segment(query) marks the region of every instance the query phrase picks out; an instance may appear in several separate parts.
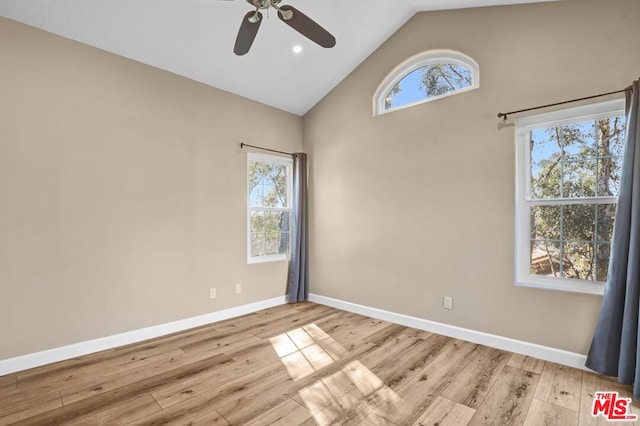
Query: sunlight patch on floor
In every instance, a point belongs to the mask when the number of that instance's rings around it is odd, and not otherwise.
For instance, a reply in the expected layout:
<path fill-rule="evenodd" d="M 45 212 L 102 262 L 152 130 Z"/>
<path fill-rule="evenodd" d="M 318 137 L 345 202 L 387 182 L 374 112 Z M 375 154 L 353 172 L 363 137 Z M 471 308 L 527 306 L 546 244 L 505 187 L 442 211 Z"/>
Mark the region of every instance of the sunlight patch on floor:
<path fill-rule="evenodd" d="M 294 380 L 298 380 L 324 368 L 337 360 L 347 352 L 342 346 L 333 339 L 319 327 L 315 324 L 309 324 L 271 338 L 270 341 L 276 352 L 287 369 L 290 375 Z"/>
<path fill-rule="evenodd" d="M 303 403 L 312 413 L 316 422 L 320 425 L 326 425 L 331 424 L 337 420 L 350 422 L 363 419 L 383 405 L 399 405 L 403 400 L 379 378 L 359 361 L 353 361 L 334 374 L 303 389 L 299 393 Z"/>

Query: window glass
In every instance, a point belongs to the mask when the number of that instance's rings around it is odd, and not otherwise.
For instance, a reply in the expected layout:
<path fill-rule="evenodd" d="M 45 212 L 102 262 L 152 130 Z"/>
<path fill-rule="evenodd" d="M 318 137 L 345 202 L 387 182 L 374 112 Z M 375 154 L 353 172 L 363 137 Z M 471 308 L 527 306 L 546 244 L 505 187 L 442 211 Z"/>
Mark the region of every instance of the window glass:
<path fill-rule="evenodd" d="M 288 255 L 290 240 L 290 220 L 291 210 L 290 205 L 291 183 L 291 161 L 277 157 L 249 154 L 248 161 L 248 232 L 249 236 L 248 249 L 248 257 L 250 262 L 282 259 Z"/>
<path fill-rule="evenodd" d="M 517 123 L 518 162 L 525 167 L 519 167 L 518 181 L 517 248 L 517 279 L 520 284 L 592 292 L 602 292 L 602 282 L 606 281 L 622 162 L 625 119 L 620 101 L 593 106 L 576 108 L 529 118 Z"/>
<path fill-rule="evenodd" d="M 385 77 L 374 94 L 374 115 L 378 115 L 419 104 L 479 87 L 479 67 L 475 61 L 462 53 L 450 50 L 430 50 L 411 57 L 399 65 Z"/>
<path fill-rule="evenodd" d="M 430 98 L 443 95 L 450 92 L 466 88 L 472 86 L 472 71 L 459 65 L 453 64 L 438 63 L 421 67 L 411 72 L 396 84 L 387 94 L 385 98 L 385 108 L 386 110 L 409 104 L 412 104 Z"/>

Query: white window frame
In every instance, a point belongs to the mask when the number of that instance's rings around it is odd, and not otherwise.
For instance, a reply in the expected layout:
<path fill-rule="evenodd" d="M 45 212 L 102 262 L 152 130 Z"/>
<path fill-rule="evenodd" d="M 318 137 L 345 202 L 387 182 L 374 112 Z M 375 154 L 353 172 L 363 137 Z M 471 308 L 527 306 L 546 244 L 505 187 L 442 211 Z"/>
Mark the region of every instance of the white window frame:
<path fill-rule="evenodd" d="M 409 58 L 397 66 L 385 77 L 376 90 L 373 96 L 373 115 L 375 116 L 412 107 L 420 104 L 455 95 L 478 88 L 480 80 L 479 69 L 478 63 L 470 57 L 460 52 L 447 49 L 437 49 L 422 52 Z M 430 65 L 439 63 L 455 64 L 471 71 L 472 81 L 469 87 L 451 91 L 443 94 L 426 98 L 410 103 L 387 109 L 385 109 L 385 99 L 393 87 L 404 78 L 417 69 Z"/>
<path fill-rule="evenodd" d="M 518 286 L 603 295 L 604 291 L 604 285 L 595 281 L 556 277 L 538 276 L 530 274 L 530 206 L 538 204 L 549 204 L 549 200 L 536 200 L 530 197 L 531 191 L 530 144 L 532 130 L 553 127 L 565 124 L 598 119 L 616 115 L 625 115 L 625 100 L 620 99 L 530 116 L 516 120 L 516 204 L 515 231 L 516 235 L 515 248 L 515 284 Z M 590 197 L 578 199 L 580 203 L 603 204 L 617 204 L 617 197 Z M 557 199 L 559 204 L 570 204 L 572 199 Z"/>
<path fill-rule="evenodd" d="M 293 167 L 293 160 L 290 158 L 286 158 L 274 155 L 251 153 L 247 153 L 247 169 L 246 171 L 247 183 L 246 197 L 247 203 L 247 263 L 249 264 L 288 260 L 290 255 L 292 220 L 292 207 L 293 185 L 292 179 Z M 259 256 L 251 256 L 251 213 L 254 211 L 279 211 L 289 212 L 289 251 L 285 254 L 278 254 Z M 249 164 L 252 160 L 266 163 L 283 165 L 287 167 L 287 206 L 283 208 L 269 207 L 252 207 L 250 197 L 250 187 Z"/>

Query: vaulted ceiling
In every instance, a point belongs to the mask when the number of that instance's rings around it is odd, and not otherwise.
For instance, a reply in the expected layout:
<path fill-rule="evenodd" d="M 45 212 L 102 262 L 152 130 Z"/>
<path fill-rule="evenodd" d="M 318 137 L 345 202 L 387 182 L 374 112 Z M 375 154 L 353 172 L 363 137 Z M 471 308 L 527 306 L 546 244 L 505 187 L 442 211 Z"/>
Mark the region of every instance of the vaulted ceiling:
<path fill-rule="evenodd" d="M 282 1 L 296 7 L 323 26 L 336 37 L 337 45 L 331 49 L 325 49 L 308 40 L 280 21 L 272 10 L 263 22 L 250 52 L 242 57 L 233 53 L 234 42 L 243 16 L 253 7 L 242 0 L 227 1 L 217 0 L 0 0 L 0 15 L 230 92 L 302 116 L 321 99 L 380 45 L 417 12 L 423 11 L 537 2 L 550 0 L 301 0 Z M 302 51 L 296 54 L 291 49 L 296 45 L 302 46 Z"/>

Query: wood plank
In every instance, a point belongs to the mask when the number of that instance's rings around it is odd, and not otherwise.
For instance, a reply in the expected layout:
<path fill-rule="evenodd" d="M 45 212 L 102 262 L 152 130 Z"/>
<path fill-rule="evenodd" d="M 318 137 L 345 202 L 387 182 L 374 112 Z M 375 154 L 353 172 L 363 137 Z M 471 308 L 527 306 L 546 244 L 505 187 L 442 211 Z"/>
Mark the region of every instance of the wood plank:
<path fill-rule="evenodd" d="M 232 383 L 246 376 L 250 376 L 264 374 L 265 371 L 282 369 L 282 364 L 269 365 L 265 367 L 259 364 L 253 365 L 253 368 L 247 368 L 247 365 L 235 362 L 209 372 L 205 374 L 201 374 L 178 381 L 167 384 L 152 393 L 153 396 L 162 408 L 166 408 L 202 394 L 206 394 L 224 383 Z"/>
<path fill-rule="evenodd" d="M 142 394 L 124 402 L 108 406 L 104 409 L 88 415 L 80 416 L 73 420 L 65 423 L 65 426 L 90 426 L 126 424 L 141 418 L 160 411 L 161 407 L 157 403 L 150 394 Z"/>
<path fill-rule="evenodd" d="M 195 419 L 189 421 L 188 426 L 227 426 L 231 424 L 216 411 L 213 411 Z M 183 426 L 186 424 L 182 421 L 178 422 L 173 423 L 176 426 Z M 163 425 L 167 424 L 171 425 L 172 423 L 162 423 Z"/>
<path fill-rule="evenodd" d="M 415 338 L 426 339 L 432 335 L 432 333 L 426 331 L 410 328 L 397 324 L 390 324 L 380 330 L 362 339 L 366 342 L 381 346 L 396 340 L 400 334 L 405 335 L 411 338 Z"/>
<path fill-rule="evenodd" d="M 96 359 L 86 356 L 76 359 L 75 363 L 70 362 L 60 366 L 52 365 L 48 368 L 37 371 L 27 371 L 18 374 L 18 391 L 30 391 L 41 393 L 53 390 L 58 391 L 65 387 L 91 382 L 97 378 L 105 377 L 110 375 L 145 367 L 158 361 L 172 358 L 182 353 L 180 349 L 174 346 L 168 346 L 152 344 L 148 344 L 137 349 L 133 347 L 120 351 L 114 350 L 106 351 L 96 354 Z"/>
<path fill-rule="evenodd" d="M 237 363 L 249 366 L 250 365 L 259 364 L 263 366 L 270 364 L 278 364 L 281 362 L 279 357 L 270 341 L 267 339 L 263 339 L 258 342 L 255 342 L 245 346 L 225 352 L 225 354 L 232 358 Z"/>
<path fill-rule="evenodd" d="M 539 425 L 548 426 L 574 426 L 578 424 L 578 412 L 573 410 L 558 406 L 554 404 L 534 398 L 529 409 L 524 425 L 527 426 L 535 426 Z"/>
<path fill-rule="evenodd" d="M 539 374 L 509 366 L 505 366 L 499 376 L 481 405 L 477 410 L 471 421 L 472 425 L 493 425 L 497 424 L 512 425 L 520 425 L 524 423 L 528 411 L 531 404 L 536 386 L 540 378 Z"/>
<path fill-rule="evenodd" d="M 511 356 L 509 352 L 487 347 L 480 347 L 469 363 L 460 373 L 451 384 L 448 388 L 443 391 L 442 396 L 450 400 L 472 408 L 477 409 L 497 379 L 502 370 Z"/>
<path fill-rule="evenodd" d="M 261 339 L 248 332 L 225 332 L 223 333 L 217 332 L 205 337 L 200 337 L 188 342 L 178 342 L 176 345 L 186 353 L 200 352 L 205 351 L 211 354 L 221 353 L 245 346 L 248 344 L 259 342 Z"/>
<path fill-rule="evenodd" d="M 358 340 L 362 340 L 389 326 L 390 323 L 372 318 L 361 316 L 357 316 L 348 326 L 334 331 L 328 334 L 337 342 L 343 345 L 348 345 L 349 342 L 355 339 Z"/>
<path fill-rule="evenodd" d="M 529 371 L 540 374 L 542 374 L 544 367 L 545 361 L 540 359 L 531 357 L 524 355 L 513 353 L 507 364 L 507 365 Z"/>
<path fill-rule="evenodd" d="M 131 399 L 144 393 L 149 393 L 171 382 L 181 380 L 219 368 L 233 361 L 223 353 L 186 366 L 173 369 L 126 386 L 96 395 L 79 401 L 29 418 L 21 423 L 27 425 L 57 424 L 73 420 L 81 416 L 89 415 L 102 409 L 108 405 L 115 405 Z"/>
<path fill-rule="evenodd" d="M 144 424 L 164 424 L 164 422 L 180 422 L 193 413 L 200 413 L 196 418 L 215 410 L 228 420 L 226 416 L 217 409 L 228 404 L 258 393 L 264 396 L 271 396 L 269 390 L 274 389 L 274 383 L 281 381 L 291 380 L 284 367 L 282 366 L 277 368 L 267 367 L 253 374 L 246 375 L 226 383 L 221 383 L 217 386 L 193 396 L 187 395 L 186 400 L 176 396 L 176 403 L 167 405 L 158 413 L 153 414 L 133 423 L 133 425 Z M 166 398 L 163 403 L 167 404 Z"/>
<path fill-rule="evenodd" d="M 298 425 L 304 422 L 308 419 L 312 418 L 312 414 L 308 409 L 291 399 L 288 399 L 270 410 L 256 417 L 252 420 L 244 424 L 244 426 L 262 426 L 266 425 L 275 426 L 283 426 Z"/>
<path fill-rule="evenodd" d="M 314 324 L 326 333 L 332 336 L 339 333 L 343 333 L 351 329 L 352 325 L 365 320 L 366 317 L 361 315 L 349 312 L 340 311 L 315 321 Z"/>
<path fill-rule="evenodd" d="M 579 409 L 583 371 L 577 369 L 549 362 L 546 362 L 535 393 L 535 398 L 545 401 L 576 411 Z"/>
<path fill-rule="evenodd" d="M 213 325 L 221 332 L 233 331 L 247 331 L 254 327 L 259 323 L 263 323 L 277 320 L 284 317 L 293 316 L 313 308 L 316 304 L 305 302 L 300 303 L 279 305 L 275 307 L 262 310 L 241 316 L 228 319 L 217 322 Z"/>
<path fill-rule="evenodd" d="M 425 426 L 429 425 L 448 426 L 463 426 L 468 424 L 474 415 L 476 410 L 467 406 L 463 405 L 442 397 L 438 397 L 434 402 L 414 424 L 414 426 Z"/>
<path fill-rule="evenodd" d="M 454 340 L 449 344 L 445 345 L 443 349 L 434 360 L 395 392 L 392 398 L 384 398 L 380 401 L 373 401 L 373 405 L 377 405 L 374 414 L 380 422 L 390 422 L 400 425 L 411 424 L 417 420 L 439 395 L 454 379 L 469 361 L 472 354 L 478 349 L 478 345 L 458 340 Z M 352 417 L 349 412 L 346 417 Z"/>
<path fill-rule="evenodd" d="M 62 401 L 59 392 L 55 391 L 51 391 L 41 395 L 33 394 L 23 400 L 16 400 L 9 404 L 5 402 L 0 405 L 0 425 L 7 425 L 41 414 L 49 412 L 58 408 L 62 407 Z"/>
<path fill-rule="evenodd" d="M 63 399 L 63 403 L 67 405 L 110 391 L 141 381 L 180 367 L 184 367 L 199 361 L 209 358 L 209 356 L 204 355 L 187 357 L 182 351 L 174 357 L 163 359 L 142 368 L 131 371 L 127 370 L 116 374 L 96 378 L 92 381 L 83 382 L 76 385 L 66 387 L 60 391 Z"/>
<path fill-rule="evenodd" d="M 291 330 L 311 323 L 324 317 L 332 312 L 331 308 L 320 305 L 312 305 L 304 310 L 299 312 L 295 312 L 278 319 L 270 320 L 266 319 L 258 324 L 255 324 L 247 330 L 258 337 L 269 338 L 286 332 Z"/>
<path fill-rule="evenodd" d="M 0 393 L 16 389 L 17 387 L 17 375 L 15 374 L 10 374 L 8 375 L 0 376 Z"/>
<path fill-rule="evenodd" d="M 226 426 L 230 424 L 216 411 L 208 407 L 202 406 L 195 410 L 188 410 L 168 412 L 163 410 L 151 416 L 148 416 L 128 424 L 127 426 L 155 426 L 159 425 L 176 426 Z"/>
<path fill-rule="evenodd" d="M 414 339 L 412 344 L 406 347 L 400 346 L 392 348 L 388 348 L 384 346 L 379 350 L 383 353 L 373 353 L 369 356 L 363 359 L 363 363 L 370 367 L 371 371 L 379 377 L 386 385 L 395 390 L 399 388 L 419 374 L 450 345 L 455 344 L 453 339 L 439 335 L 433 335 L 426 339 Z M 384 358 L 376 360 L 371 359 L 380 355 L 384 355 Z M 397 362 L 398 359 L 402 359 L 402 362 Z"/>

